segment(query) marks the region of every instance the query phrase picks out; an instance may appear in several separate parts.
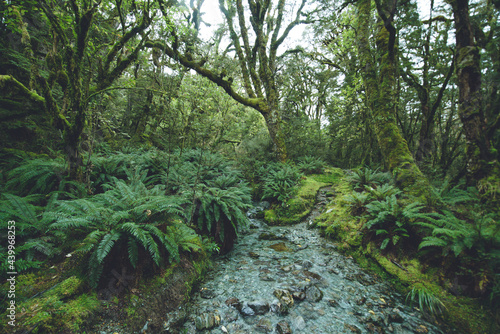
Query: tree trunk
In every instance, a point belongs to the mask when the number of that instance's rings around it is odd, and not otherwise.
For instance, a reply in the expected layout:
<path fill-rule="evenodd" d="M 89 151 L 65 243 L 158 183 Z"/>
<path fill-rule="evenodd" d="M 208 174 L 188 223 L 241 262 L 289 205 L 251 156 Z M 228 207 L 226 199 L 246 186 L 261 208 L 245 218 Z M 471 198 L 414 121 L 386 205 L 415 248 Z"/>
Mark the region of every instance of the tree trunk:
<path fill-rule="evenodd" d="M 456 68 L 459 92 L 459 101 L 458 110 L 459 116 L 462 122 L 467 143 L 466 153 L 467 159 L 468 183 L 476 183 L 488 175 L 489 171 L 488 163 L 491 159 L 489 139 L 486 136 L 486 123 L 484 117 L 482 108 L 480 59 L 479 50 L 475 43 L 469 15 L 469 7 L 468 0 L 447 0 L 453 9 L 456 33 L 456 54 L 457 60 Z"/>
<path fill-rule="evenodd" d="M 395 46 L 395 30 L 390 21 L 385 23 L 380 20 L 377 25 L 376 44 L 379 57 L 379 67 L 377 72 L 374 64 L 369 46 L 369 32 L 371 8 L 371 0 L 359 0 L 358 5 L 359 14 L 358 19 L 358 47 L 359 55 L 363 69 L 363 77 L 366 94 L 366 99 L 368 107 L 371 111 L 375 134 L 387 166 L 394 176 L 398 186 L 402 188 L 408 193 L 426 200 L 431 195 L 429 183 L 416 165 L 406 142 L 401 134 L 396 122 L 395 95 Z"/>
<path fill-rule="evenodd" d="M 285 144 L 285 140 L 282 129 L 282 122 L 280 114 L 276 107 L 263 114 L 269 133 L 273 146 L 274 151 L 278 160 L 284 163 L 287 159 L 287 153 Z"/>

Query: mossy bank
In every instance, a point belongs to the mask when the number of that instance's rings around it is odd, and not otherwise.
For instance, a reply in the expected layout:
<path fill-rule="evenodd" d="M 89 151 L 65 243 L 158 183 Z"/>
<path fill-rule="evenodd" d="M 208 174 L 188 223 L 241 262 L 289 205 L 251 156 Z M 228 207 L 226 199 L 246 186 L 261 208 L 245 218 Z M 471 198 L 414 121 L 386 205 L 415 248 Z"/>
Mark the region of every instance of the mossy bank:
<path fill-rule="evenodd" d="M 368 231 L 364 228 L 367 218 L 363 215 L 355 215 L 352 211 L 352 205 L 348 204 L 347 197 L 353 194 L 353 188 L 348 179 L 348 175 L 336 178 L 332 186 L 333 191 L 336 195 L 325 207 L 322 214 L 315 219 L 314 225 L 322 230 L 322 234 L 335 241 L 338 250 L 342 251 L 354 257 L 360 265 L 371 270 L 384 279 L 389 281 L 404 295 L 408 295 L 407 302 L 413 300 L 416 307 L 424 308 L 430 319 L 441 324 L 447 324 L 451 327 L 450 331 L 462 333 L 494 333 L 499 332 L 498 324 L 495 316 L 485 300 L 465 297 L 455 292 L 453 283 L 443 278 L 442 268 L 422 261 L 418 253 L 404 252 L 390 252 L 383 250 L 367 236 Z M 428 303 L 419 303 L 419 298 L 428 298 Z"/>

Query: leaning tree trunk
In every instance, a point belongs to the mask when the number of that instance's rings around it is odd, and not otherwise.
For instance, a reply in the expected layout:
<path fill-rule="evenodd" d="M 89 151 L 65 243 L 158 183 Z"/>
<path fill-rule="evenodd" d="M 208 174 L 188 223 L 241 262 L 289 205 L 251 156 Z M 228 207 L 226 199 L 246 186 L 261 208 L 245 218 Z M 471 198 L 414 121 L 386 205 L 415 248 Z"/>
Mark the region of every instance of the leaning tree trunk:
<path fill-rule="evenodd" d="M 394 176 L 398 186 L 402 188 L 408 193 L 426 200 L 431 195 L 429 183 L 417 166 L 396 122 L 396 102 L 395 57 L 395 30 L 391 22 L 379 20 L 377 25 L 376 44 L 379 57 L 378 72 L 373 61 L 369 44 L 369 31 L 371 8 L 371 0 L 361 0 L 357 3 L 359 12 L 358 21 L 358 50 L 363 70 L 363 77 L 368 108 L 371 110 L 372 120 L 378 143 L 384 157 L 387 166 Z"/>

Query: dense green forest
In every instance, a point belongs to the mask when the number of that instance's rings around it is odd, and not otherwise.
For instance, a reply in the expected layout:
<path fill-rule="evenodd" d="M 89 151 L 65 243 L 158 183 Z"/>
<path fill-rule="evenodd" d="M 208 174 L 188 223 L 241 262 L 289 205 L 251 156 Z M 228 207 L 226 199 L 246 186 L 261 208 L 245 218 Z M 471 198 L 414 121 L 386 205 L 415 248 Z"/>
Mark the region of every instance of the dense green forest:
<path fill-rule="evenodd" d="M 84 333 L 106 309 L 126 308 L 130 320 L 135 316 L 132 291 L 144 291 L 171 281 L 177 271 L 182 271 L 182 295 L 188 296 L 194 284 L 205 275 L 211 259 L 230 253 L 239 235 L 249 224 L 246 212 L 262 200 L 269 205 L 259 218 L 272 225 L 288 225 L 301 221 L 312 210 L 316 191 L 330 185 L 336 194 L 313 224 L 343 252 L 390 281 L 434 321 L 468 333 L 498 332 L 500 323 L 500 1 L 496 0 L 348 0 L 344 1 L 308 0 L 8 0 L 0 2 L 0 237 L 2 330 L 23 333 Z M 111 293 L 109 283 L 115 277 L 118 281 Z"/>

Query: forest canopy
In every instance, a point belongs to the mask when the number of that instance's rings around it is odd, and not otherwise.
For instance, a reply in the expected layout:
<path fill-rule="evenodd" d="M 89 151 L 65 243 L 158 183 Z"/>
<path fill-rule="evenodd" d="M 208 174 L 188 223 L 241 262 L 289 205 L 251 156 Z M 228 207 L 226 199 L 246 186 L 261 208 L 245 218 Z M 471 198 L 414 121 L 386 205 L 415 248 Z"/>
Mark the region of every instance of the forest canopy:
<path fill-rule="evenodd" d="M 360 217 L 364 245 L 373 242 L 388 253 L 397 254 L 399 249 L 432 266 L 445 259 L 454 259 L 443 275 L 451 277 L 463 269 L 474 287 L 467 295 L 493 300 L 500 295 L 499 257 L 500 177 L 500 2 L 496 0 L 373 0 L 326 1 L 322 0 L 11 0 L 0 3 L 0 177 L 2 230 L 14 217 L 18 222 L 19 272 L 31 272 L 64 259 L 64 253 L 88 254 L 88 260 L 79 267 L 90 289 L 97 289 L 102 282 L 104 268 L 116 259 L 147 276 L 168 263 L 179 262 L 183 254 L 229 252 L 241 228 L 248 223 L 245 211 L 258 199 L 270 202 L 272 214 L 284 213 L 308 174 L 323 174 L 328 165 L 343 169 L 353 191 L 346 200 L 350 216 Z M 415 241 L 407 248 L 397 241 L 403 237 Z M 220 20 L 210 15 L 217 10 Z"/>

